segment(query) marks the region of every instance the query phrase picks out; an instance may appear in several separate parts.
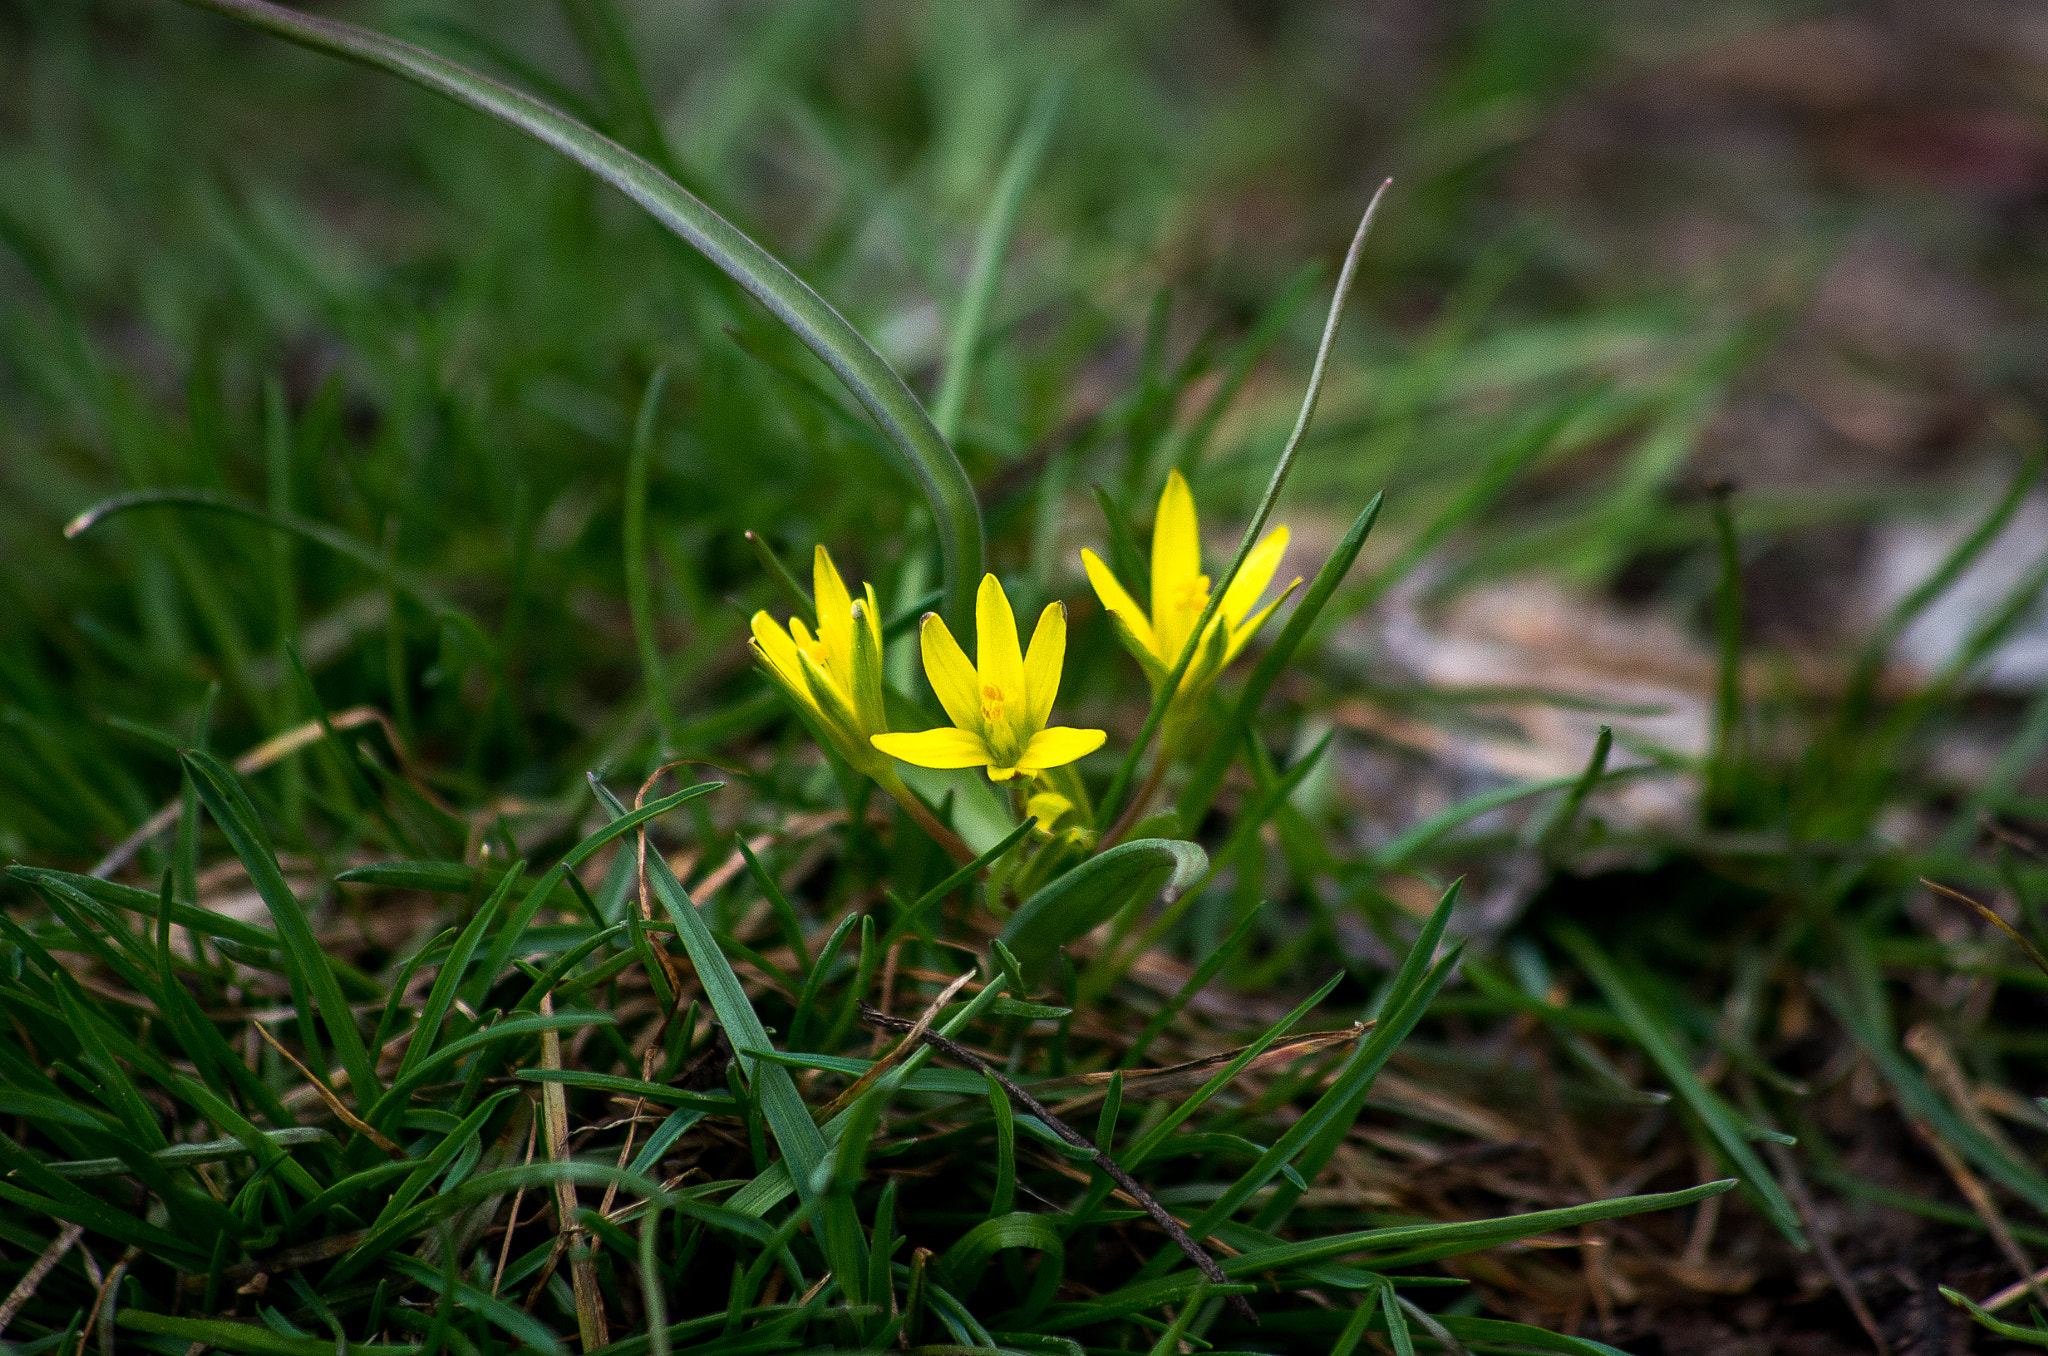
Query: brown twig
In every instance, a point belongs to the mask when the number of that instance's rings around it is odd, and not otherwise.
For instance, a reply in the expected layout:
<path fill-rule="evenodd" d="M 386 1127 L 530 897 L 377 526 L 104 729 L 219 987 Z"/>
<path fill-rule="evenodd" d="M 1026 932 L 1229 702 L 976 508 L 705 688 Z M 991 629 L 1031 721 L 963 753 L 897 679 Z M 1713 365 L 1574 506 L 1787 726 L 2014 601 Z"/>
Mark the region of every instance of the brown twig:
<path fill-rule="evenodd" d="M 1927 1124 L 1915 1120 L 1911 1126 L 1933 1152 L 1985 1226 L 2002 1254 L 2027 1286 L 2038 1302 L 2048 1308 L 2048 1295 L 2044 1295 L 2040 1282 L 2035 1278 L 2033 1265 L 2012 1235 L 1988 1190 L 1968 1167 L 1958 1153 Z"/>
<path fill-rule="evenodd" d="M 4 1333 L 18 1312 L 33 1296 L 40 1284 L 79 1240 L 85 1230 L 80 1225 L 67 1223 L 0 1305 L 0 1335 Z"/>
<path fill-rule="evenodd" d="M 575 1184 L 564 1177 L 555 1184 L 558 1236 L 551 1263 L 564 1252 L 568 1253 L 582 1350 L 590 1352 L 608 1343 L 607 1326 L 593 1260 L 579 1222 Z M 542 1088 L 546 1148 L 550 1162 L 562 1163 L 568 1160 L 568 1126 L 565 1087 L 558 1082 L 546 1082 Z M 542 1068 L 552 1070 L 562 1069 L 560 1038 L 555 1030 L 542 1032 Z M 544 1014 L 552 1015 L 552 995 L 543 995 L 540 1006 Z"/>
<path fill-rule="evenodd" d="M 822 1124 L 854 1102 L 892 1068 L 911 1052 L 931 1023 L 958 994 L 975 979 L 971 970 L 953 979 L 910 1027 L 909 1037 L 875 1060 L 871 1067 L 815 1114 L 815 1119 Z"/>
<path fill-rule="evenodd" d="M 1926 878 L 1921 878 L 1922 885 L 1942 896 L 1970 907 L 2016 943 L 2037 968 L 2048 974 L 2048 957 L 2031 941 L 1989 907 L 1968 896 Z"/>
<path fill-rule="evenodd" d="M 1004 1090 L 1006 1094 L 1072 1146 L 1090 1153 L 1097 1167 L 1136 1202 L 1171 1239 L 1212 1284 L 1232 1284 L 1217 1262 L 1178 1220 L 1110 1156 L 1058 1118 L 1028 1092 L 973 1051 L 931 1030 L 917 1031 L 918 1023 L 884 1014 L 863 1002 L 858 1006 L 864 1021 L 885 1029 L 911 1033 L 944 1057 L 980 1071 Z M 1242 1295 L 1231 1295 L 1227 1301 L 1239 1316 L 1254 1325 L 1259 1321 Z"/>
<path fill-rule="evenodd" d="M 402 1147 L 348 1109 L 336 1093 L 317 1077 L 300 1061 L 260 1022 L 252 1022 L 252 1026 L 272 1048 L 302 1074 L 330 1111 L 348 1128 L 362 1135 L 396 1161 L 405 1161 L 408 1157 Z"/>
<path fill-rule="evenodd" d="M 117 1298 L 117 1288 L 132 1262 L 140 1255 L 140 1248 L 130 1247 L 106 1274 L 99 1287 L 80 1333 L 76 1350 L 77 1356 L 84 1356 L 86 1345 L 97 1325 L 101 1333 L 101 1349 L 104 1356 L 113 1356 L 113 1311 Z"/>
<path fill-rule="evenodd" d="M 1811 1237 L 1816 1253 L 1831 1281 L 1872 1343 L 1877 1356 L 1890 1356 L 1890 1347 L 1855 1281 L 1835 1250 L 1831 1236 L 1823 1225 L 1810 1192 L 1786 1147 L 1767 1139 L 1762 1146 L 1776 1168 L 1779 1183 L 1801 1217 Z"/>
<path fill-rule="evenodd" d="M 1135 824 L 1162 782 L 1169 762 L 1166 752 L 1162 749 L 1146 779 L 1113 826 L 1102 838 L 1101 845 L 1105 850 L 1118 844 Z"/>
<path fill-rule="evenodd" d="M 498 1262 L 492 1273 L 491 1295 L 495 1297 L 499 1291 L 503 1273 L 508 1261 L 513 1235 L 518 1229 L 518 1214 L 525 1190 L 523 1181 L 515 1193 L 507 1219 L 506 1229 Z M 540 1116 L 533 1116 L 529 1120 L 526 1148 L 522 1167 L 531 1166 Z"/>

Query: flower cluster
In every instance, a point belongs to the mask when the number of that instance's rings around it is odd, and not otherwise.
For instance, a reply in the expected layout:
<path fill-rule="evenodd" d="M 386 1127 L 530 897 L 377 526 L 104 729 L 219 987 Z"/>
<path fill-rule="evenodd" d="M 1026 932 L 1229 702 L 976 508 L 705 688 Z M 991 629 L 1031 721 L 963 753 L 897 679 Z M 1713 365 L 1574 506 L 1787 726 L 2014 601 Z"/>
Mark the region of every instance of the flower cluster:
<path fill-rule="evenodd" d="M 919 628 L 925 676 L 951 724 L 918 731 L 890 731 L 883 666 L 884 636 L 874 589 L 865 583 L 856 599 L 821 544 L 812 559 L 816 632 L 797 616 L 781 627 L 763 610 L 752 617 L 753 645 L 767 674 L 846 763 L 883 786 L 923 820 L 922 809 L 896 772 L 896 760 L 931 769 L 983 768 L 992 782 L 1030 779 L 1085 757 L 1105 744 L 1105 731 L 1049 725 L 1064 666 L 1067 632 L 1065 607 L 1057 600 L 1043 608 L 1026 648 L 1005 590 L 993 574 L 983 576 L 976 598 L 976 655 L 971 661 L 940 616 L 927 613 Z M 1254 547 L 1199 638 L 1194 629 L 1210 598 L 1210 577 L 1202 572 L 1198 519 L 1189 485 L 1177 470 L 1169 475 L 1154 526 L 1149 614 L 1140 607 L 1094 551 L 1082 551 L 1083 566 L 1121 641 L 1142 666 L 1156 698 L 1192 646 L 1192 655 L 1167 707 L 1162 759 L 1174 751 L 1220 673 L 1300 582 L 1298 577 L 1263 607 L 1257 607 L 1289 544 L 1287 528 L 1278 526 Z M 1027 803 L 1055 819 L 1073 807 L 1064 796 L 1042 788 Z"/>

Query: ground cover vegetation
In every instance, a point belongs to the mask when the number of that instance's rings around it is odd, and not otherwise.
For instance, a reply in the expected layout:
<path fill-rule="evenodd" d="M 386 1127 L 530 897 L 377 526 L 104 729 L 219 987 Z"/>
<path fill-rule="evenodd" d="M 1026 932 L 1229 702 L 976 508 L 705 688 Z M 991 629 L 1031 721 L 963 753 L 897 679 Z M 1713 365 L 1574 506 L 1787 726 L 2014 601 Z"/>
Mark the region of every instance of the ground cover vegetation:
<path fill-rule="evenodd" d="M 1957 1350 L 1975 1339 L 2044 1346 L 2041 1068 L 2048 698 L 1981 688 L 2048 586 L 2037 542 L 1933 668 L 1901 669 L 1894 650 L 2027 515 L 2040 473 L 2034 373 L 1945 371 L 1870 438 L 1955 452 L 1999 485 L 1868 626 L 1816 581 L 1824 544 L 1928 493 L 1902 477 L 1755 484 L 1758 394 L 1795 381 L 1848 243 L 1822 212 L 1792 249 L 1720 256 L 1731 296 L 1587 288 L 1569 206 L 1541 225 L 1502 209 L 1503 159 L 1601 82 L 1630 113 L 1626 24 L 1535 2 L 1472 7 L 1428 46 L 1313 5 L 1250 17 L 1214 7 L 341 5 L 330 21 L 253 0 L 0 6 L 6 140 L 0 147 L 0 618 L 0 1117 L 0 1339 L 11 1352 L 778 1352 Z M 1453 648 L 1458 601 L 1536 574 L 1680 618 L 1702 655 L 1696 744 L 1630 724 L 1664 709 L 1514 671 L 1484 684 L 1384 663 L 1404 625 Z M 1686 78 L 1754 92 L 1832 53 L 1828 143 L 1895 168 L 1910 137 L 1856 138 L 1896 32 L 1851 22 L 1715 52 Z M 2025 146 L 1950 123 L 1937 168 L 2022 233 L 2041 186 Z M 1413 66 L 1381 166 L 1342 140 L 1372 113 L 1330 51 L 1391 41 Z M 1538 740 L 1514 713 L 1570 714 L 1565 765 L 1460 758 Z M 1328 180 L 1313 193 L 1259 177 L 1288 162 Z"/>

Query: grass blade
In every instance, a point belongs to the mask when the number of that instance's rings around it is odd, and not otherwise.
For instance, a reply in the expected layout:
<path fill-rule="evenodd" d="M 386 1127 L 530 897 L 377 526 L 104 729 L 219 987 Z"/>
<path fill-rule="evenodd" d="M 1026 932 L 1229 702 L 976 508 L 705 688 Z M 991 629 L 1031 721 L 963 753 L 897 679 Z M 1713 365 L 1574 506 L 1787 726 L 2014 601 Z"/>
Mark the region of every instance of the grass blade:
<path fill-rule="evenodd" d="M 1003 266 L 1025 194 L 1050 141 L 1067 85 L 1064 75 L 1055 75 L 1038 90 L 1004 165 L 979 233 L 966 282 L 949 334 L 944 372 L 933 406 L 933 424 L 949 443 L 957 438 L 966 403 L 975 354 L 1001 279 Z"/>
<path fill-rule="evenodd" d="M 1701 1123 L 1720 1150 L 1741 1174 L 1745 1187 L 1774 1225 L 1799 1249 L 1808 1246 L 1796 1210 L 1752 1149 L 1744 1128 L 1732 1111 L 1699 1080 L 1664 1028 L 1654 1021 L 1608 957 L 1587 934 L 1573 926 L 1561 925 L 1552 933 L 1582 967 L 1635 1040 L 1657 1066 L 1678 1097 Z"/>
<path fill-rule="evenodd" d="M 650 162 L 551 107 L 432 52 L 349 24 L 300 13 L 265 0 L 182 0 L 303 46 L 397 76 L 511 126 L 579 164 L 636 202 L 751 294 L 841 378 L 903 456 L 924 493 L 938 530 L 949 622 L 959 634 L 969 633 L 974 591 L 983 569 L 983 533 L 979 506 L 965 472 L 925 410 L 892 367 L 842 315 L 778 260 Z"/>
<path fill-rule="evenodd" d="M 826 1142 L 787 1069 L 743 1052 L 775 1048 L 718 942 L 661 854 L 648 854 L 649 880 L 673 922 L 707 997 L 737 1052 L 735 1056 L 767 1119 L 801 1199 L 809 1206 L 821 1193 L 815 1179 L 821 1165 L 831 1162 Z M 837 1197 L 825 1203 L 818 1227 L 826 1254 L 850 1303 L 859 1303 L 867 1269 L 865 1242 L 848 1198 Z M 593 776 L 589 782 L 616 823 L 627 814 L 624 806 Z"/>
<path fill-rule="evenodd" d="M 189 749 L 183 756 L 201 800 L 229 840 L 274 920 L 296 990 L 310 996 L 324 1019 L 333 1046 L 350 1079 L 358 1109 L 375 1099 L 382 1085 L 326 955 L 303 908 L 286 881 L 254 807 L 232 771 L 211 753 Z"/>
<path fill-rule="evenodd" d="M 1318 572 L 1307 591 L 1268 650 L 1260 658 L 1225 723 L 1216 732 L 1213 742 L 1178 800 L 1178 819 L 1191 833 L 1205 817 L 1243 738 L 1271 689 L 1288 665 L 1357 557 L 1380 512 L 1384 494 L 1375 494 Z"/>

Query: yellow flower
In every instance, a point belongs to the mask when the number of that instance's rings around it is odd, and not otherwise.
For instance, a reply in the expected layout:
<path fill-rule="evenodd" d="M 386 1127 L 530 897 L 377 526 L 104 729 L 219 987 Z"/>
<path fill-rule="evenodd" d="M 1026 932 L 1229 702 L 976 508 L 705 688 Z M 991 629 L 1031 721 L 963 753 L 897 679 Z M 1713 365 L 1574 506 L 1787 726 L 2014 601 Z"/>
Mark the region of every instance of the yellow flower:
<path fill-rule="evenodd" d="M 1209 597 L 1211 580 L 1201 570 L 1197 513 L 1187 482 L 1177 470 L 1170 473 L 1158 507 L 1153 533 L 1150 617 L 1144 613 L 1103 562 L 1086 548 L 1081 555 L 1090 581 L 1126 647 L 1141 664 L 1156 695 L 1170 676 Z M 1168 718 L 1169 730 L 1193 717 L 1208 686 L 1301 580 L 1297 577 L 1270 603 L 1255 613 L 1251 611 L 1276 573 L 1290 538 L 1285 525 L 1274 528 L 1253 548 L 1227 592 L 1179 686 Z"/>
<path fill-rule="evenodd" d="M 786 633 L 762 610 L 751 617 L 752 643 L 768 674 L 794 703 L 810 714 L 824 734 L 854 768 L 874 778 L 895 780 L 893 764 L 875 750 L 870 737 L 887 730 L 883 693 L 882 636 L 878 605 L 871 585 L 863 584 L 863 599 L 855 602 L 822 543 L 814 552 L 814 596 L 819 628 L 814 636 L 801 618 L 791 617 Z"/>
<path fill-rule="evenodd" d="M 1098 749 L 1106 739 L 1105 731 L 1046 726 L 1063 668 L 1066 633 L 1064 606 L 1057 602 L 1048 605 L 1039 618 L 1027 654 L 1020 649 L 1016 621 L 1001 585 L 992 574 L 984 576 L 977 595 L 978 666 L 970 662 L 938 614 L 926 614 L 920 630 L 926 676 L 953 725 L 917 733 L 875 734 L 870 742 L 883 753 L 923 767 L 943 769 L 986 767 L 991 781 L 1003 781 L 1070 763 Z"/>

